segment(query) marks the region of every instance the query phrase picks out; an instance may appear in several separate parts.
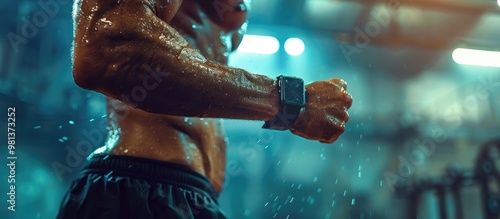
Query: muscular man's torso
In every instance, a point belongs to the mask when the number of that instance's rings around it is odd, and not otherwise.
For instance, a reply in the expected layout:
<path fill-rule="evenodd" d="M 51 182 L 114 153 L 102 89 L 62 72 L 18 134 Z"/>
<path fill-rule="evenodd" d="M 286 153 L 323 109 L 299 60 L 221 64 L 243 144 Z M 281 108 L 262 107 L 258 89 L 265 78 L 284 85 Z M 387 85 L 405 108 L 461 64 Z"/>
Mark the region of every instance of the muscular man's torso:
<path fill-rule="evenodd" d="M 109 134 L 105 145 L 93 154 L 107 153 L 148 158 L 158 160 L 183 164 L 188 166 L 206 176 L 218 192 L 222 189 L 226 154 L 226 140 L 219 120 L 207 118 L 180 117 L 149 113 L 142 110 L 133 108 L 117 100 L 107 98 Z M 172 6 L 164 8 L 156 4 L 156 15 L 167 22 L 185 36 L 185 38 L 207 58 L 226 65 L 229 52 L 235 48 L 241 39 L 243 26 L 246 19 L 246 13 L 226 11 L 224 7 L 216 9 L 217 4 L 212 4 L 213 0 L 184 0 L 173 18 L 169 18 L 170 14 L 164 10 L 171 10 Z M 235 4 L 235 0 L 218 0 L 230 4 Z M 169 15 L 162 17 L 163 13 Z M 176 0 L 171 0 L 175 5 Z"/>

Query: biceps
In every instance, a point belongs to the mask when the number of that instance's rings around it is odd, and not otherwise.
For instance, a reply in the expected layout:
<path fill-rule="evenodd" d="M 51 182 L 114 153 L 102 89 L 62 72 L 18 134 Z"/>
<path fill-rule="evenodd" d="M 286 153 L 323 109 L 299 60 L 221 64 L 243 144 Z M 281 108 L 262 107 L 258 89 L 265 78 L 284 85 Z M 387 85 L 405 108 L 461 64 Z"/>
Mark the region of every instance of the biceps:
<path fill-rule="evenodd" d="M 74 46 L 73 75 L 79 85 L 90 87 L 91 83 L 120 74 L 148 62 L 170 59 L 180 53 L 183 48 L 189 47 L 188 42 L 168 24 L 156 16 L 154 6 L 144 1 L 134 0 L 115 6 L 101 5 L 94 10 L 91 6 L 96 4 L 94 0 L 84 1 L 75 20 L 76 32 Z"/>

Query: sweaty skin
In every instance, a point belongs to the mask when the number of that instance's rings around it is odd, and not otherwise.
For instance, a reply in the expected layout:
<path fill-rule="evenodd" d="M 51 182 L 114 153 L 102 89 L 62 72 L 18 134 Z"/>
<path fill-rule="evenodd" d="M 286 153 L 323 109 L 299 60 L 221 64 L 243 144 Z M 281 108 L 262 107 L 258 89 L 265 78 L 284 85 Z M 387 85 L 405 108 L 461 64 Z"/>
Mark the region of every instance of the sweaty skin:
<path fill-rule="evenodd" d="M 247 14 L 243 2 L 232 0 L 76 0 L 74 9 L 75 31 L 73 58 L 73 75 L 76 83 L 83 88 L 97 91 L 107 95 L 109 133 L 105 145 L 92 154 L 106 153 L 141 157 L 186 165 L 206 176 L 218 193 L 222 189 L 225 164 L 226 141 L 218 118 L 225 118 L 268 121 L 277 115 L 279 110 L 279 99 L 275 79 L 226 66 L 229 53 L 236 49 L 243 36 Z M 341 78 L 310 83 L 306 87 L 306 104 L 290 132 L 309 139 L 332 143 L 343 133 L 345 124 L 349 118 L 347 111 L 353 101 L 346 91 L 346 84 Z"/>

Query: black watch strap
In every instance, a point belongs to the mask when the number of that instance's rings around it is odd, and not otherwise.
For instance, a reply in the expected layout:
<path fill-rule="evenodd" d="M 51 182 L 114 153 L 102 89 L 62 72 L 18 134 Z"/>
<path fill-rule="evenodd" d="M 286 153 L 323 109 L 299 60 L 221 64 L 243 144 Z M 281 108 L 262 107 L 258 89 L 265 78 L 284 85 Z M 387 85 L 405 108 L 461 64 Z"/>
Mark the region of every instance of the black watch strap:
<path fill-rule="evenodd" d="M 300 78 L 284 76 L 277 76 L 277 83 L 279 94 L 279 102 L 280 106 L 279 113 L 275 117 L 270 120 L 265 122 L 263 128 L 269 129 L 282 130 L 286 130 L 293 126 L 301 110 L 305 104 L 305 94 L 304 81 Z"/>

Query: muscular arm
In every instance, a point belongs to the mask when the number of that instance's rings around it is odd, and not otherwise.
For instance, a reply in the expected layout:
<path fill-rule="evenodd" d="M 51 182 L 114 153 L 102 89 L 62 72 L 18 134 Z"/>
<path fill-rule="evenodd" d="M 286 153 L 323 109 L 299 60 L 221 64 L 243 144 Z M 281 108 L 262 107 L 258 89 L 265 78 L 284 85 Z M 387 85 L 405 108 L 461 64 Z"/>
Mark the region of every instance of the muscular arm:
<path fill-rule="evenodd" d="M 253 74 L 241 69 L 230 68 L 206 60 L 197 50 L 193 49 L 181 35 L 166 22 L 159 18 L 154 3 L 146 0 L 135 0 L 123 1 L 116 6 L 113 0 L 106 1 L 86 0 L 77 12 L 75 19 L 76 28 L 73 72 L 76 83 L 83 88 L 95 90 L 111 97 L 126 101 L 131 105 L 149 112 L 171 115 L 266 120 L 271 119 L 278 112 L 278 96 L 274 80 L 265 76 Z M 162 13 L 174 13 L 177 11 L 165 9 Z M 174 17 L 168 14 L 161 16 Z"/>

